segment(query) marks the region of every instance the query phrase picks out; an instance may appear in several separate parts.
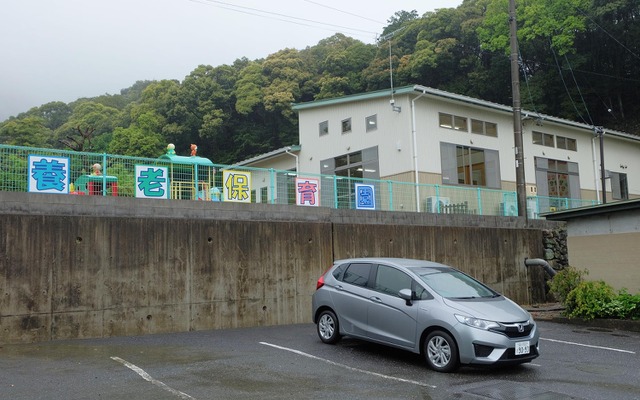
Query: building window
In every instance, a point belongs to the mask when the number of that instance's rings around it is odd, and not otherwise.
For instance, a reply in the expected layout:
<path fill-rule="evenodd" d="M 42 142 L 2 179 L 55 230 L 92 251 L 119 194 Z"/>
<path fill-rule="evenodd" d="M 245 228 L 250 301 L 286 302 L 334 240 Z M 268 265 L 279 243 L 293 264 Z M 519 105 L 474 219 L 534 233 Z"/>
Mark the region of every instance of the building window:
<path fill-rule="evenodd" d="M 366 127 L 366 132 L 377 130 L 377 115 L 372 115 L 367 117 L 366 117 L 365 121 Z"/>
<path fill-rule="evenodd" d="M 533 144 L 541 145 L 549 147 L 555 147 L 554 142 L 554 136 L 550 134 L 534 131 L 532 133 Z"/>
<path fill-rule="evenodd" d="M 489 122 L 473 119 L 471 119 L 471 133 L 494 137 L 498 137 L 497 130 L 497 124 Z"/>
<path fill-rule="evenodd" d="M 579 200 L 581 196 L 580 190 L 579 173 L 578 163 L 535 157 L 535 167 L 537 191 L 538 196 L 541 203 L 541 210 L 550 210 L 551 208 L 542 207 L 543 203 L 547 202 L 549 207 L 553 207 L 554 209 L 571 208 L 580 206 L 579 202 L 573 205 L 569 199 L 574 199 Z M 567 199 L 567 201 L 558 201 L 554 198 Z"/>
<path fill-rule="evenodd" d="M 267 203 L 268 201 L 268 187 L 263 187 L 261 188 L 260 189 L 260 193 L 261 203 Z"/>
<path fill-rule="evenodd" d="M 439 126 L 444 128 L 451 129 L 468 132 L 467 119 L 466 117 L 462 117 L 444 113 L 439 113 Z"/>
<path fill-rule="evenodd" d="M 627 174 L 613 172 L 609 172 L 609 175 L 611 184 L 612 198 L 618 200 L 628 200 L 628 191 Z"/>
<path fill-rule="evenodd" d="M 487 150 L 452 144 L 445 143 L 441 143 L 442 177 L 443 184 L 457 184 L 464 185 L 481 186 L 493 188 L 500 188 L 500 177 L 498 152 L 494 150 Z"/>
<path fill-rule="evenodd" d="M 328 121 L 323 121 L 319 123 L 319 135 L 321 136 L 326 135 L 330 132 L 329 131 Z"/>
<path fill-rule="evenodd" d="M 576 139 L 569 138 L 560 136 L 556 136 L 556 142 L 557 148 L 562 149 L 570 150 L 573 151 L 577 151 L 577 144 Z"/>
<path fill-rule="evenodd" d="M 351 118 L 348 118 L 341 121 L 342 133 L 347 133 L 351 132 L 352 127 L 351 126 Z"/>
<path fill-rule="evenodd" d="M 363 150 L 346 154 L 333 158 L 321 161 L 321 184 L 323 188 L 332 188 L 337 191 L 334 197 L 331 189 L 321 190 L 321 204 L 331 204 L 336 201 L 335 208 L 351 208 L 355 207 L 355 184 L 367 179 L 380 180 L 379 168 L 378 151 L 378 147 L 372 147 Z"/>

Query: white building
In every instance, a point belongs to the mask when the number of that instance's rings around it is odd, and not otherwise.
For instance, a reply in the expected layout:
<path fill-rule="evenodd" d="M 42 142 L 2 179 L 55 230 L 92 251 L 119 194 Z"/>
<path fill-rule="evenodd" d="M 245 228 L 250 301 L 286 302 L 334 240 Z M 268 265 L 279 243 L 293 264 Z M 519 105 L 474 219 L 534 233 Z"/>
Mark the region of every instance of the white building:
<path fill-rule="evenodd" d="M 243 162 L 238 165 L 296 171 L 300 174 L 359 178 L 415 184 L 410 195 L 395 201 L 395 209 L 410 211 L 423 210 L 429 206 L 426 201 L 435 195 L 454 203 L 468 200 L 474 213 L 501 215 L 506 205 L 504 195 L 498 194 L 489 200 L 486 193 L 516 190 L 513 115 L 511 107 L 417 85 L 396 89 L 392 95 L 390 90 L 386 90 L 297 104 L 292 107 L 299 115 L 299 146 L 284 148 Z M 522 127 L 528 207 L 539 212 L 595 204 L 602 198 L 600 174 L 600 139 L 592 126 L 545 115 L 522 111 Z M 603 145 L 606 174 L 606 197 L 608 202 L 640 197 L 640 136 L 604 129 Z M 483 189 L 483 199 L 468 189 Z M 322 187 L 331 182 L 322 177 Z M 255 187 L 265 194 L 269 189 Z M 477 210 L 476 197 L 483 210 Z M 383 194 L 387 189 L 381 186 L 378 191 Z"/>

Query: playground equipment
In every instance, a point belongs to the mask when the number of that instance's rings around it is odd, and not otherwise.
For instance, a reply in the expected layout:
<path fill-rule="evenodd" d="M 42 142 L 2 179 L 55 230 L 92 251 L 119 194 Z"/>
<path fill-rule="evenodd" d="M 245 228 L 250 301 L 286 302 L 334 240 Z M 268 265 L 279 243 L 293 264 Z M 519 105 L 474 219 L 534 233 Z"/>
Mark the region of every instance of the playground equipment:
<path fill-rule="evenodd" d="M 118 178 L 114 176 L 102 175 L 95 175 L 81 175 L 75 182 L 75 194 L 98 195 L 103 195 L 103 187 L 105 184 L 107 188 L 107 192 L 110 192 L 112 196 L 118 196 Z"/>
<path fill-rule="evenodd" d="M 168 161 L 171 199 L 212 200 L 213 187 L 215 189 L 215 169 L 213 164 L 209 159 L 202 157 L 196 156 L 197 146 L 191 144 L 191 156 L 180 156 L 175 153 L 175 147 L 172 143 L 167 146 L 167 152 L 158 158 L 159 160 Z"/>

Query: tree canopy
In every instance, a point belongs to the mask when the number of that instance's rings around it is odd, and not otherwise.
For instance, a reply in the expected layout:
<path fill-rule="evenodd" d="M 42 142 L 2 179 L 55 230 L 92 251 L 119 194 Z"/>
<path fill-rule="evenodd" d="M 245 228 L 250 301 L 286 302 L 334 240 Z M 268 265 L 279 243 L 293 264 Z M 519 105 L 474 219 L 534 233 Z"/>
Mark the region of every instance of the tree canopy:
<path fill-rule="evenodd" d="M 116 94 L 79 99 L 71 103 L 51 102 L 27 111 L 0 123 L 0 142 L 8 144 L 72 149 L 79 151 L 105 151 L 124 155 L 156 157 L 169 142 L 186 154 L 192 142 L 198 145 L 198 154 L 223 164 L 231 163 L 298 142 L 297 118 L 291 104 L 389 88 L 393 71 L 393 86 L 418 84 L 503 104 L 511 104 L 508 0 L 465 0 L 456 8 L 440 9 L 420 16 L 415 10 L 397 12 L 389 18 L 377 44 L 367 44 L 338 33 L 302 50 L 286 48 L 257 60 L 238 59 L 231 65 L 199 65 L 182 80 L 140 81 Z M 636 0 L 516 0 L 522 105 L 526 109 L 598 126 L 604 126 L 636 134 L 640 126 L 638 94 L 640 87 L 640 3 Z"/>

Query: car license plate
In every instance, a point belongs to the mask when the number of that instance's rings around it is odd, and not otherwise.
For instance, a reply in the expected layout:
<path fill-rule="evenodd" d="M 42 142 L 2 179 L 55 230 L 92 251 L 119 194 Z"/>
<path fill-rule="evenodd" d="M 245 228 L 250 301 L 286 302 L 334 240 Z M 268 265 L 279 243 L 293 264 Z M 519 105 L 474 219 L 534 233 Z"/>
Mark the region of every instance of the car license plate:
<path fill-rule="evenodd" d="M 525 355 L 530 353 L 530 345 L 529 341 L 524 341 L 520 342 L 516 342 L 515 345 L 515 354 L 516 356 L 521 355 Z"/>

